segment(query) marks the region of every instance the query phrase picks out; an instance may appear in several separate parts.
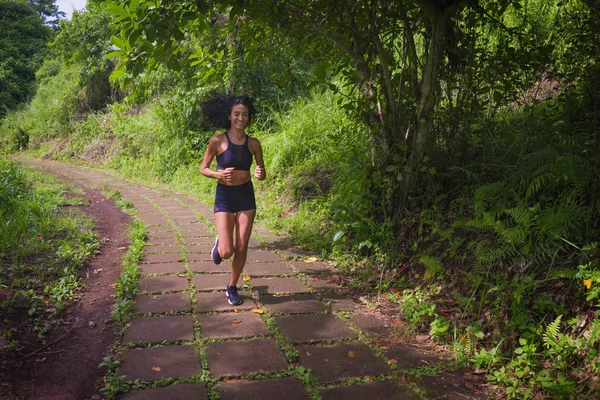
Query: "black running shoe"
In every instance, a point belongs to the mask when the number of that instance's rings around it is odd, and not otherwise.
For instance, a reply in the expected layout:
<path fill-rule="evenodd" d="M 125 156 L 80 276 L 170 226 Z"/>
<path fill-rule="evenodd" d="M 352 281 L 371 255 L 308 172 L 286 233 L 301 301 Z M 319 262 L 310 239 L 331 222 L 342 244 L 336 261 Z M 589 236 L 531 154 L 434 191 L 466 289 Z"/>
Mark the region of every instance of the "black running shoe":
<path fill-rule="evenodd" d="M 243 299 L 242 298 L 238 293 L 238 291 L 237 286 L 232 286 L 228 285 L 227 288 L 226 294 L 228 298 L 228 301 L 230 305 L 239 305 L 243 303 Z"/>
<path fill-rule="evenodd" d="M 219 264 L 222 262 L 222 258 L 219 253 L 218 250 L 218 244 L 219 242 L 218 237 L 217 235 L 215 242 L 215 243 L 211 251 L 211 255 L 212 259 L 213 262 L 218 265 Z"/>

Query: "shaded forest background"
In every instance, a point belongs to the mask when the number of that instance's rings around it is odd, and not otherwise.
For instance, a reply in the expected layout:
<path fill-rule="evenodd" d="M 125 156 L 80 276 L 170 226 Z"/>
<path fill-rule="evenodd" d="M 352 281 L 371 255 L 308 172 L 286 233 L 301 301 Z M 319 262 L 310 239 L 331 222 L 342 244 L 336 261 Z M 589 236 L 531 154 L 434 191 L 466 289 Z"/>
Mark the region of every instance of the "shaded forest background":
<path fill-rule="evenodd" d="M 378 292 L 385 301 L 397 303 L 413 332 L 426 331 L 432 339 L 455 349 L 458 361 L 486 371 L 490 381 L 504 387 L 509 397 L 595 398 L 599 394 L 600 358 L 600 268 L 597 249 L 600 230 L 600 2 L 593 0 L 367 1 L 196 1 L 89 0 L 85 12 L 74 12 L 71 21 L 62 20 L 52 1 L 0 0 L 0 141 L 4 154 L 26 151 L 29 155 L 114 169 L 124 177 L 161 183 L 212 201 L 214 182 L 201 178 L 197 167 L 213 131 L 199 117 L 198 103 L 212 90 L 253 95 L 261 112 L 249 131 L 263 142 L 270 182 L 258 185 L 259 219 L 306 248 L 332 260 L 346 274 L 351 289 Z"/>

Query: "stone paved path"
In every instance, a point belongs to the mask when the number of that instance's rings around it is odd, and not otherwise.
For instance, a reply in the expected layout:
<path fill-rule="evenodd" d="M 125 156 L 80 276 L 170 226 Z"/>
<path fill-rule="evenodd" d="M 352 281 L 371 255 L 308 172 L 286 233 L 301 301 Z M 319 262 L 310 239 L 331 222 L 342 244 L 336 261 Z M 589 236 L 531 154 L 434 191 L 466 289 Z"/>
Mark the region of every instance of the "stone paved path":
<path fill-rule="evenodd" d="M 123 334 L 119 352 L 121 364 L 118 374 L 126 375 L 128 381 L 137 381 L 136 389 L 119 397 L 125 400 L 146 399 L 309 399 L 416 399 L 421 398 L 486 399 L 461 372 L 430 372 L 418 378 L 410 375 L 410 370 L 435 366 L 444 361 L 411 345 L 378 347 L 372 339 L 376 335 L 385 335 L 391 330 L 376 318 L 359 314 L 356 303 L 323 277 L 329 271 L 326 264 L 293 260 L 294 251 L 277 246 L 268 232 L 257 229 L 254 234 L 243 279 L 243 305 L 234 308 L 226 302 L 225 288 L 230 270 L 228 261 L 216 266 L 209 260 L 214 238 L 213 217 L 211 207 L 191 197 L 126 181 L 104 171 L 37 160 L 21 160 L 93 188 L 116 190 L 137 209 L 137 216 L 147 227 L 148 235 L 135 304 L 136 316 Z"/>

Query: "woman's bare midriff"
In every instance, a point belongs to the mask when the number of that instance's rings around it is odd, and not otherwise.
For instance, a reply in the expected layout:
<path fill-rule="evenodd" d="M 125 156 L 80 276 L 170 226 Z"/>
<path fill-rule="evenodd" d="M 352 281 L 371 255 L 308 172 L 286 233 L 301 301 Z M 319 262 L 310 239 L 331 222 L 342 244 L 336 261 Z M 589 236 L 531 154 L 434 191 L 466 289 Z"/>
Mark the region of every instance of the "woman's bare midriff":
<path fill-rule="evenodd" d="M 251 180 L 251 176 L 249 171 L 241 170 L 234 170 L 233 173 L 231 182 L 227 183 L 222 179 L 219 179 L 219 183 L 220 183 L 227 186 L 236 186 L 241 185 Z M 222 171 L 224 170 L 220 170 L 218 171 Z"/>

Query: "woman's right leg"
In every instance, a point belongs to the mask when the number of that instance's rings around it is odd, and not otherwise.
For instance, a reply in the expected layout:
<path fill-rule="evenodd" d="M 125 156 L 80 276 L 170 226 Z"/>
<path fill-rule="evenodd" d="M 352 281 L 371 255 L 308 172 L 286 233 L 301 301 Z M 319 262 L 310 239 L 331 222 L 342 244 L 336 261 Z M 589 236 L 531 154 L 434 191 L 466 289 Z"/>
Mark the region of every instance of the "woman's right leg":
<path fill-rule="evenodd" d="M 218 247 L 218 252 L 223 259 L 228 259 L 234 254 L 234 238 L 233 236 L 235 223 L 235 215 L 232 213 L 222 212 L 214 213 L 219 244 Z"/>

